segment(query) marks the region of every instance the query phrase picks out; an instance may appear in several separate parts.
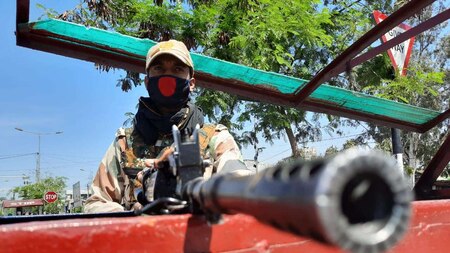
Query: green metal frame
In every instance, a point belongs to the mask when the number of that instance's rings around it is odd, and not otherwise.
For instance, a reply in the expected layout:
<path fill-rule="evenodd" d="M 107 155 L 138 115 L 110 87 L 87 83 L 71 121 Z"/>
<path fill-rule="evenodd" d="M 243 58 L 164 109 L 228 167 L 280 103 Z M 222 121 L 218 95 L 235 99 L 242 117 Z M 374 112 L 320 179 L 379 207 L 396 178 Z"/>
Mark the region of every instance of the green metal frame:
<path fill-rule="evenodd" d="M 440 112 L 379 98 L 362 93 L 347 90 L 325 84 L 320 85 L 302 104 L 296 105 L 294 98 L 300 94 L 308 81 L 271 72 L 267 72 L 194 53 L 192 55 L 199 85 L 228 92 L 247 98 L 309 110 L 329 113 L 363 120 L 420 132 L 424 131 L 423 126 L 441 116 Z M 46 51 L 51 51 L 68 56 L 109 65 L 143 73 L 146 53 L 156 43 L 148 39 L 141 39 L 113 32 L 84 26 L 59 20 L 50 19 L 42 21 L 18 24 L 18 44 Z M 79 52 L 84 51 L 87 56 Z"/>

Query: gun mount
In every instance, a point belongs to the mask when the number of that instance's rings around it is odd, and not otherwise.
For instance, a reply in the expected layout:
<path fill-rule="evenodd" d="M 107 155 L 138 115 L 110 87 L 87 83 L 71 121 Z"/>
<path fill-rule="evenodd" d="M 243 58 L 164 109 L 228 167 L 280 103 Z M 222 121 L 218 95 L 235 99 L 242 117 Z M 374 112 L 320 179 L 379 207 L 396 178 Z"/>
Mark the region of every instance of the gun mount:
<path fill-rule="evenodd" d="M 243 176 L 237 173 L 217 174 L 207 180 L 202 178 L 203 167 L 208 164 L 200 158 L 198 142 L 198 126 L 194 132 L 194 137 L 181 140 L 179 130 L 175 126 L 173 130 L 175 145 L 175 149 L 165 167 L 158 170 L 166 173 L 154 182 L 148 181 L 150 185 L 157 184 L 170 185 L 169 189 L 155 191 L 155 199 L 140 210 L 116 213 L 61 216 L 33 216 L 25 218 L 16 217 L 0 218 L 0 224 L 6 224 L 40 220 L 104 217 L 123 217 L 139 215 L 143 213 L 150 214 L 190 213 L 204 215 L 212 223 L 219 222 L 221 214 L 245 213 L 253 216 L 263 222 L 285 231 L 315 239 L 354 252 L 380 252 L 389 249 L 403 237 L 409 225 L 413 195 L 411 190 L 396 166 L 396 162 L 382 153 L 366 150 L 351 149 L 329 158 L 307 161 L 296 161 L 289 164 L 282 164 L 269 168 L 254 175 Z"/>
<path fill-rule="evenodd" d="M 289 165 L 279 165 L 252 176 L 236 176 L 232 174 L 217 175 L 206 181 L 199 179 L 190 181 L 183 190 L 183 197 L 195 206 L 200 206 L 205 213 L 216 214 L 223 213 L 227 214 L 242 213 L 250 214 L 260 220 L 283 230 L 333 244 L 354 252 L 375 252 L 384 251 L 399 241 L 408 227 L 410 215 L 410 202 L 413 197 L 410 189 L 400 173 L 395 168 L 395 162 L 380 153 L 369 151 L 350 150 L 339 154 L 330 159 L 325 159 L 308 162 L 297 161 Z"/>
<path fill-rule="evenodd" d="M 265 170 L 255 175 L 241 176 L 234 173 L 218 174 L 205 181 L 201 176 L 204 164 L 199 153 L 192 150 L 198 150 L 198 126 L 192 138 L 184 138 L 183 143 L 178 130 L 174 125 L 173 132 L 175 144 L 175 151 L 169 159 L 170 165 L 161 179 L 167 178 L 167 170 L 171 174 L 173 188 L 168 195 L 158 194 L 155 201 L 173 198 L 181 198 L 185 204 L 184 208 L 178 201 L 177 208 L 168 208 L 162 212 L 158 210 L 154 213 L 168 213 L 172 210 L 197 214 L 204 214 L 211 223 L 219 222 L 221 214 L 245 213 L 253 216 L 259 220 L 280 229 L 332 244 L 353 252 L 378 252 L 386 250 L 399 241 L 408 228 L 411 211 L 410 203 L 413 198 L 412 192 L 393 159 L 379 152 L 353 149 L 338 154 L 330 158 L 307 161 L 296 161 L 289 164 L 281 164 Z M 155 189 L 167 185 L 164 180 L 157 180 Z M 150 203 L 143 211 L 155 210 Z"/>

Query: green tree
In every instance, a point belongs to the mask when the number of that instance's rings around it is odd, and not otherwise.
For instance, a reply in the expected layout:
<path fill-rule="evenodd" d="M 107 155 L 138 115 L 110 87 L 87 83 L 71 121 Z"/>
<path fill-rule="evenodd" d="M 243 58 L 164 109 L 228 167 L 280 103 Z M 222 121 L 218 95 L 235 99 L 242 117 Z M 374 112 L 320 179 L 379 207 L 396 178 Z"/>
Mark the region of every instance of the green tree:
<path fill-rule="evenodd" d="M 325 157 L 328 157 L 333 155 L 339 152 L 339 150 L 336 146 L 332 145 L 333 146 L 328 147 L 325 152 Z"/>
<path fill-rule="evenodd" d="M 406 1 L 359 1 L 349 0 L 320 2 L 316 0 L 303 1 L 259 0 L 197 0 L 183 1 L 143 0 L 119 1 L 105 0 L 101 1 L 85 0 L 71 10 L 60 14 L 47 10 L 47 15 L 100 28 L 113 30 L 136 37 L 152 39 L 158 41 L 174 38 L 184 41 L 189 48 L 206 55 L 264 70 L 309 79 L 365 32 L 373 26 L 372 10 L 376 9 L 386 13 L 391 13 L 393 9 L 403 5 Z M 291 145 L 293 156 L 298 156 L 298 144 L 320 139 L 323 129 L 340 134 L 338 127 L 348 125 L 354 126 L 362 124 L 354 121 L 344 121 L 337 117 L 327 116 L 329 122 L 328 126 L 321 126 L 318 114 L 309 115 L 301 111 L 244 100 L 205 89 L 199 89 L 195 102 L 202 107 L 210 120 L 217 123 L 223 123 L 233 131 L 240 130 L 250 121 L 255 130 L 269 142 L 286 136 Z M 349 76 L 339 76 L 330 80 L 329 84 L 352 89 L 383 83 L 393 75 L 392 70 L 386 66 L 386 57 L 378 58 L 380 66 L 367 64 L 353 72 L 356 82 Z M 117 82 L 125 92 L 143 81 L 137 73 L 127 72 L 125 76 Z M 430 36 L 417 39 L 426 51 L 432 49 L 426 43 L 432 41 L 438 30 L 432 30 Z M 387 87 L 399 87 L 407 81 L 395 80 Z M 421 101 L 432 101 L 425 98 L 433 89 L 425 89 Z M 424 18 L 431 12 L 427 10 L 416 19 Z M 393 95 L 399 96 L 398 92 L 403 89 L 393 90 Z M 428 54 L 424 51 L 418 55 L 426 58 Z M 97 66 L 103 70 L 109 70 L 109 66 Z M 418 67 L 424 74 L 429 71 Z M 370 72 L 359 71 L 365 68 Z"/>
<path fill-rule="evenodd" d="M 22 199 L 42 199 L 45 193 L 49 191 L 54 191 L 59 195 L 58 200 L 53 203 L 45 203 L 43 211 L 49 214 L 52 213 L 59 213 L 64 205 L 64 198 L 60 197 L 65 195 L 64 190 L 66 187 L 66 177 L 46 177 L 35 183 L 22 186 L 16 187 L 12 189 L 12 193 L 17 194 L 18 197 Z M 34 213 L 38 213 L 38 208 L 33 206 L 32 211 Z"/>
<path fill-rule="evenodd" d="M 187 1 L 189 8 L 183 8 L 181 1 L 86 1 L 75 8 L 60 15 L 54 15 L 62 19 L 87 25 L 111 29 L 137 37 L 148 38 L 158 41 L 174 38 L 184 41 L 188 47 L 207 55 L 261 69 L 282 73 L 292 73 L 293 66 L 304 65 L 293 58 L 294 54 L 302 54 L 298 51 L 309 51 L 314 52 L 326 45 L 331 45 L 332 36 L 326 34 L 323 27 L 330 24 L 328 8 L 320 8 L 317 0 L 303 1 L 292 1 L 288 4 L 280 0 L 275 1 L 263 0 L 254 1 L 218 0 L 214 1 Z M 297 129 L 305 113 L 266 105 L 265 108 L 282 118 L 282 123 L 270 122 L 266 119 L 264 111 L 257 110 L 259 103 L 251 102 L 244 105 L 253 115 L 258 125 L 257 130 L 265 129 L 264 136 L 269 142 L 274 138 L 280 138 L 280 131 L 287 133 L 295 156 L 297 152 L 297 142 L 303 134 Z M 243 102 L 235 97 L 201 89 L 196 98 L 197 104 L 201 106 L 211 121 L 224 124 L 234 130 L 240 130 L 245 121 L 232 122 L 233 117 L 242 107 Z M 128 72 L 118 83 L 124 91 L 129 90 L 134 85 L 139 85 L 142 80 L 134 73 Z M 289 118 L 297 119 L 289 124 Z M 212 100 L 218 104 L 211 104 Z M 102 68 L 108 70 L 107 66 Z"/>
<path fill-rule="evenodd" d="M 298 65 L 293 55 L 301 48 L 318 48 L 322 46 L 331 44 L 331 36 L 327 35 L 322 27 L 326 24 L 330 24 L 328 9 L 317 10 L 317 1 L 290 1 L 288 5 L 283 1 L 216 1 L 212 4 L 195 9 L 200 17 L 205 17 L 206 27 L 211 27 L 199 41 L 205 48 L 204 53 L 215 57 L 264 70 L 287 74 L 293 74 L 294 65 Z M 242 124 L 251 121 L 255 132 L 260 133 L 267 142 L 272 143 L 274 139 L 287 138 L 291 146 L 293 156 L 299 156 L 298 142 L 302 139 L 299 127 L 305 119 L 305 112 L 252 101 L 230 103 L 226 100 L 219 113 L 224 116 L 238 115 L 237 122 Z M 199 103 L 206 111 L 212 111 L 210 106 Z M 205 99 L 209 101 L 218 101 L 216 100 Z M 254 149 L 257 154 L 258 149 Z"/>
<path fill-rule="evenodd" d="M 449 74 L 449 46 L 450 36 L 441 36 L 445 24 L 435 27 L 417 36 L 413 50 L 407 76 L 402 76 L 394 72 L 387 54 L 381 55 L 357 68 L 355 74 L 357 83 L 366 91 L 377 96 L 436 110 L 443 111 L 447 109 L 450 97 Z M 429 162 L 442 142 L 448 130 L 449 121 L 447 120 L 426 133 L 422 134 L 407 132 L 402 133 L 402 141 L 404 145 L 404 160 L 408 169 L 414 174 L 417 169 L 423 169 Z M 390 129 L 376 126 L 369 123 L 366 128 L 368 129 L 364 136 L 366 138 L 372 138 L 377 142 L 377 146 L 391 152 L 390 135 Z M 437 5 L 426 8 L 408 22 L 413 25 L 429 18 L 433 15 L 443 10 L 443 2 L 439 1 Z"/>

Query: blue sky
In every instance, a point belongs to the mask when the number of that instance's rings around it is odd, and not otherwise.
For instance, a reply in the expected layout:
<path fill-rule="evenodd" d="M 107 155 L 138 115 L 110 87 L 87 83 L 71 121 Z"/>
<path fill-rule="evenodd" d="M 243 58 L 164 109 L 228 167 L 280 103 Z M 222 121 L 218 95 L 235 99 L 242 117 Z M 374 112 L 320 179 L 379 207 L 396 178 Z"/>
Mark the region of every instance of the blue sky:
<path fill-rule="evenodd" d="M 115 86 L 117 80 L 124 72 L 118 71 L 106 73 L 97 71 L 92 63 L 69 58 L 21 47 L 15 45 L 15 9 L 16 1 L 0 1 L 1 16 L 0 43 L 1 73 L 0 113 L 0 196 L 4 196 L 9 188 L 23 184 L 22 178 L 7 178 L 3 176 L 29 175 L 34 182 L 36 159 L 34 154 L 10 158 L 10 156 L 36 153 L 38 148 L 38 136 L 17 131 L 13 128 L 18 127 L 28 131 L 45 133 L 63 131 L 63 134 L 41 136 L 41 176 L 64 176 L 68 178 L 67 183 L 70 189 L 75 182 L 80 181 L 82 186 L 87 184 L 88 178 L 94 175 L 100 160 L 108 146 L 112 141 L 116 130 L 125 121 L 125 112 L 134 112 L 138 97 L 145 94 L 145 90 L 142 86 L 125 93 Z M 30 1 L 30 20 L 36 20 L 43 11 L 35 7 L 37 2 L 60 11 L 74 6 L 79 1 Z"/>

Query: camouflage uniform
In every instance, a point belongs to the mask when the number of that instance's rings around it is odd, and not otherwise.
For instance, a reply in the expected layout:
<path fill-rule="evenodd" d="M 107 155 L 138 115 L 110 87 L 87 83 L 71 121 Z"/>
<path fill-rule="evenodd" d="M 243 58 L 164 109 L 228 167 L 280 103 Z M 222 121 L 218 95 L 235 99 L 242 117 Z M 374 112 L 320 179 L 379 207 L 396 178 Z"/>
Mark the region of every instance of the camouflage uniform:
<path fill-rule="evenodd" d="M 85 212 L 111 212 L 129 210 L 136 201 L 134 191 L 140 187 L 139 182 L 131 177 L 127 176 L 127 170 L 140 170 L 145 169 L 144 160 L 156 158 L 161 152 L 165 148 L 172 144 L 172 136 L 161 136 L 153 147 L 144 144 L 142 137 L 133 133 L 133 129 L 129 128 L 126 129 L 120 128 L 116 134 L 116 138 L 108 149 L 101 162 L 99 168 L 92 184 L 93 195 L 86 201 Z M 224 173 L 233 171 L 233 166 L 226 166 L 227 162 L 233 163 L 238 162 L 243 165 L 243 160 L 239 148 L 225 126 L 205 124 L 200 130 L 199 135 L 201 152 L 204 159 L 210 159 L 212 163 L 211 167 L 205 169 L 204 178 L 208 178 L 215 173 Z M 240 170 L 240 174 L 248 174 L 253 172 L 249 170 Z"/>

